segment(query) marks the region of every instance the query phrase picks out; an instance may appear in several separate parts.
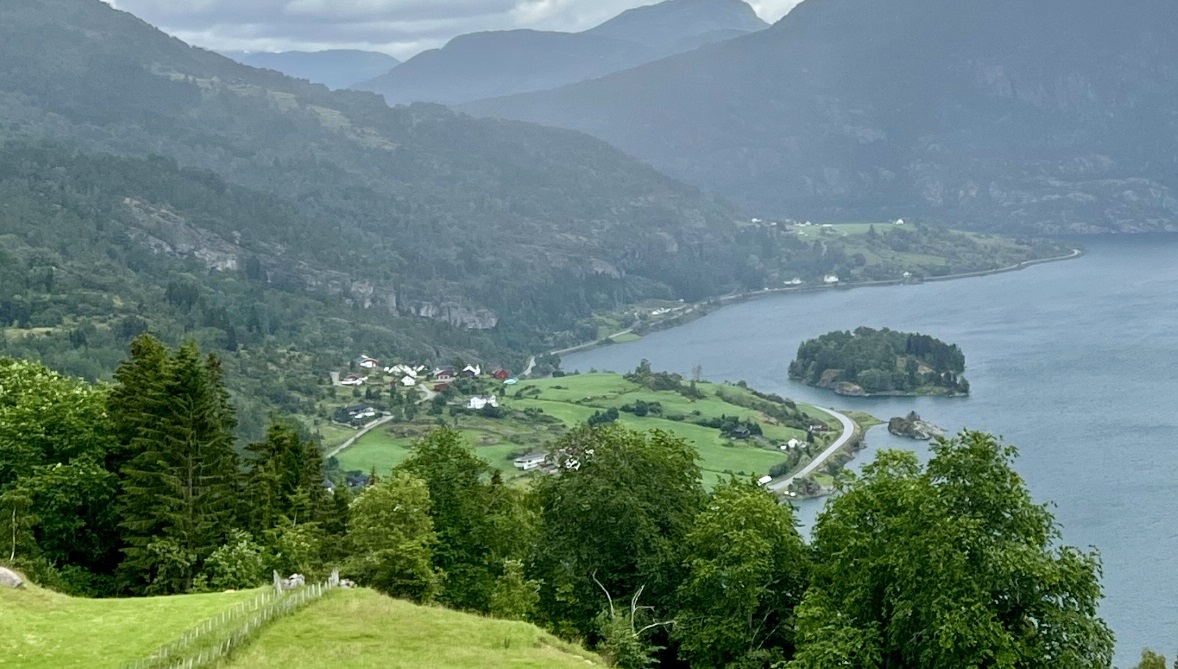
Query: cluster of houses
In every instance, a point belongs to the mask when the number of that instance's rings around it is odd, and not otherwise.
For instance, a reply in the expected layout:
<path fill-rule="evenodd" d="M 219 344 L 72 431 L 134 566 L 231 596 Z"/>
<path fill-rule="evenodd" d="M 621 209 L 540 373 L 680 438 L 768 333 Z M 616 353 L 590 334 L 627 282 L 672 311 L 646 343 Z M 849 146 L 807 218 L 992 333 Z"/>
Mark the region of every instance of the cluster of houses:
<path fill-rule="evenodd" d="M 467 365 L 460 370 L 448 366 L 433 368 L 423 365 L 396 364 L 391 366 L 383 366 L 379 360 L 362 354 L 354 362 L 356 367 L 366 371 L 379 370 L 385 374 L 396 378 L 395 385 L 405 388 L 413 388 L 433 382 L 433 390 L 440 392 L 448 389 L 450 383 L 459 378 L 479 378 L 483 376 L 483 371 L 480 365 Z M 370 376 L 363 373 L 351 373 L 344 375 L 334 371 L 331 375 L 333 386 L 362 386 L 368 383 Z M 497 369 L 489 375 L 508 385 L 513 385 L 516 381 L 510 378 L 510 373 L 504 369 Z"/>

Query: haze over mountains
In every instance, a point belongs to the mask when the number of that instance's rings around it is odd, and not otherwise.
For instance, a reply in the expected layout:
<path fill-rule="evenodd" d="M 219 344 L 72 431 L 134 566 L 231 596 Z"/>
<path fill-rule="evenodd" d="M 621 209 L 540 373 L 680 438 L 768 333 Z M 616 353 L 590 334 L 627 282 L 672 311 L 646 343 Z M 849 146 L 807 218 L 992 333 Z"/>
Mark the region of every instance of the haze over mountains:
<path fill-rule="evenodd" d="M 807 0 L 772 28 L 598 79 L 555 90 L 468 104 L 464 111 L 578 129 L 593 134 L 675 176 L 734 199 L 761 215 L 832 219 L 917 215 L 944 222 L 1017 231 L 1081 231 L 1171 229 L 1178 216 L 1178 4 L 1167 0 L 1073 0 L 956 2 L 948 0 Z"/>
<path fill-rule="evenodd" d="M 380 93 L 392 104 L 420 101 L 453 104 L 491 97 L 549 89 L 610 74 L 711 43 L 761 30 L 768 27 L 743 0 L 667 0 L 658 4 L 631 9 L 605 23 L 581 33 L 569 33 L 522 30 L 483 32 L 456 37 L 442 48 L 421 53 L 386 74 L 359 84 L 354 88 Z"/>
<path fill-rule="evenodd" d="M 383 53 L 358 50 L 325 50 L 312 52 L 300 51 L 276 52 L 224 52 L 226 56 L 240 63 L 258 68 L 275 70 L 296 78 L 304 79 L 336 89 L 347 88 L 358 82 L 365 81 L 388 71 L 400 63 L 398 59 Z"/>

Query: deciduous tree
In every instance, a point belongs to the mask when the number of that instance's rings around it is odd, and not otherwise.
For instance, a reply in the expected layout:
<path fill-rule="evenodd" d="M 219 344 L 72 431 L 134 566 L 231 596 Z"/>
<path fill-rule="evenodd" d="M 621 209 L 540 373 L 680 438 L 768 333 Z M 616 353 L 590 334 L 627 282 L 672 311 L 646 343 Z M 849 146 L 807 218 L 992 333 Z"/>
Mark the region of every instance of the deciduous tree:
<path fill-rule="evenodd" d="M 1015 667 L 1031 669 L 1061 667 L 1105 669 L 1111 665 L 1113 636 L 1096 611 L 1101 594 L 1099 556 L 1059 544 L 1060 532 L 1046 508 L 1033 503 L 1024 483 L 1011 467 L 1016 450 L 981 432 L 964 432 L 954 439 L 938 441 L 926 468 L 910 453 L 884 452 L 857 478 L 851 479 L 818 519 L 814 532 L 815 578 L 798 609 L 799 626 L 798 651 L 791 669 L 851 666 L 870 668 Z"/>
<path fill-rule="evenodd" d="M 800 601 L 809 578 L 810 562 L 808 552 L 796 528 L 791 507 L 780 504 L 769 492 L 752 482 L 731 481 L 721 484 L 712 494 L 706 509 L 698 515 L 687 540 L 687 578 L 678 590 L 679 608 L 672 637 L 679 644 L 679 656 L 700 669 L 722 669 L 729 666 L 762 667 L 793 655 L 794 609 Z"/>

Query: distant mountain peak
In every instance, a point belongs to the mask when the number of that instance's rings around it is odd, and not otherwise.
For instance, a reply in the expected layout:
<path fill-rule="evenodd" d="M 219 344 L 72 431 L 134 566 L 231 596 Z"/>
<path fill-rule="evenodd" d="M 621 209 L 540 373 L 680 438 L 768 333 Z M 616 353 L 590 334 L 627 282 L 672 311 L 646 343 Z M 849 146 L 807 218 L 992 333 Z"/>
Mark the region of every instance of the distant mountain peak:
<path fill-rule="evenodd" d="M 633 8 L 587 31 L 587 33 L 635 42 L 669 55 L 686 49 L 679 48 L 694 37 L 724 31 L 732 31 L 740 33 L 755 32 L 769 27 L 744 0 L 666 0 L 660 3 Z"/>
<path fill-rule="evenodd" d="M 551 89 L 613 73 L 768 27 L 743 0 L 666 0 L 661 3 L 631 9 L 598 26 L 580 33 L 571 33 L 516 30 L 471 33 L 453 38 L 442 48 L 421 53 L 387 74 L 359 84 L 358 88 L 381 93 L 392 104 L 420 101 L 455 104 L 481 99 Z"/>

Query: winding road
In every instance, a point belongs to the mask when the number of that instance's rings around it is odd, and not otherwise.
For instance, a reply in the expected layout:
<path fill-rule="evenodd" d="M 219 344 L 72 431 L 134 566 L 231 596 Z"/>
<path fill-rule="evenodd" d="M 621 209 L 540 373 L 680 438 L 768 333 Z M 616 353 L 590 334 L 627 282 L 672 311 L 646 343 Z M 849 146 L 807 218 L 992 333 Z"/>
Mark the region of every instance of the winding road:
<path fill-rule="evenodd" d="M 796 479 L 803 478 L 811 474 L 825 463 L 831 457 L 842 448 L 854 437 L 856 426 L 853 420 L 840 412 L 816 406 L 812 407 L 835 418 L 842 424 L 842 434 L 825 450 L 817 456 L 801 470 L 792 475 L 769 482 L 766 486 L 769 490 L 776 491 L 786 490 Z"/>
<path fill-rule="evenodd" d="M 327 459 L 337 456 L 341 452 L 352 446 L 357 441 L 376 428 L 388 423 L 394 418 L 391 414 L 380 418 L 369 423 L 362 427 L 355 435 L 351 437 L 342 444 L 323 456 Z"/>

